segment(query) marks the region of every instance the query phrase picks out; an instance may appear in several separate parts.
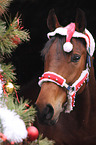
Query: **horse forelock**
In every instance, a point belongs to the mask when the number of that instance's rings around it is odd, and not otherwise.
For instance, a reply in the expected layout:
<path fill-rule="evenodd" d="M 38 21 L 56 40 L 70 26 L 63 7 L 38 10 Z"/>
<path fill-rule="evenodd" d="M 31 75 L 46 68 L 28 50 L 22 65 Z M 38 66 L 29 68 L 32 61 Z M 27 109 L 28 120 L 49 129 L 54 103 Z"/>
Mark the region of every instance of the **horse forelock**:
<path fill-rule="evenodd" d="M 48 52 L 49 49 L 55 40 L 57 38 L 55 36 L 53 37 L 47 41 L 44 47 L 41 51 L 41 56 L 44 57 L 45 57 L 45 56 Z"/>

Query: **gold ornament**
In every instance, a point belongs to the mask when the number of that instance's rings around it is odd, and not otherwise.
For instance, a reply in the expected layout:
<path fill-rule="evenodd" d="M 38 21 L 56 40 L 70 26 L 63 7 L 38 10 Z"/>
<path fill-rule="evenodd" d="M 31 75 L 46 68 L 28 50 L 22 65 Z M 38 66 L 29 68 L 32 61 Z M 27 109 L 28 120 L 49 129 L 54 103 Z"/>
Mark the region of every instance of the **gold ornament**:
<path fill-rule="evenodd" d="M 14 85 L 12 83 L 8 82 L 5 87 L 7 92 L 10 93 L 12 93 L 14 88 Z"/>

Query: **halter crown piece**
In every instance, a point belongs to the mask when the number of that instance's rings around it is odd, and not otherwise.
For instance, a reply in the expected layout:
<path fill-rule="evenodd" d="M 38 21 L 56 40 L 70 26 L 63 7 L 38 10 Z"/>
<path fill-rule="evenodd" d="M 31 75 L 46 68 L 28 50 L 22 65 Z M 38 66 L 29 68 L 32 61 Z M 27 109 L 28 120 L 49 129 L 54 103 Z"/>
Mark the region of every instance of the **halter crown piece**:
<path fill-rule="evenodd" d="M 84 38 L 86 42 L 86 47 L 88 54 L 87 56 L 86 69 L 82 71 L 82 72 L 79 78 L 70 86 L 66 83 L 66 79 L 61 76 L 60 75 L 55 73 L 56 72 L 49 72 L 51 71 L 45 72 L 39 79 L 39 83 L 38 81 L 39 86 L 43 85 L 41 84 L 45 82 L 50 82 L 54 83 L 59 86 L 61 87 L 65 87 L 67 90 L 67 95 L 68 101 L 67 99 L 67 104 L 66 108 L 65 113 L 70 113 L 73 109 L 74 106 L 75 108 L 75 99 L 77 91 L 81 88 L 86 81 L 88 82 L 89 78 L 89 72 L 91 65 L 90 56 L 92 56 L 95 50 L 95 42 L 93 37 L 91 33 L 85 28 L 85 33 L 82 33 L 75 31 L 75 23 L 71 23 L 65 27 L 60 27 L 56 29 L 54 29 L 56 30 L 47 34 L 47 35 L 50 40 L 50 36 L 55 36 L 57 34 L 64 36 L 66 36 L 66 41 L 63 46 L 63 50 L 68 53 L 72 51 L 73 47 L 72 43 L 70 41 L 72 37 L 77 38 Z"/>

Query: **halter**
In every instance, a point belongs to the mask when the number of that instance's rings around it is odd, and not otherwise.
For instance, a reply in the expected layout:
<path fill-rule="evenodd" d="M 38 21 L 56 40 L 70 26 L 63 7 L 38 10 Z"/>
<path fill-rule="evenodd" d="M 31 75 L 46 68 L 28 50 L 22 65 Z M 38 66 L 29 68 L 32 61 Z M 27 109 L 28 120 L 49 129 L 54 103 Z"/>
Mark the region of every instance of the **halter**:
<path fill-rule="evenodd" d="M 72 37 L 79 38 L 84 38 L 86 42 L 87 55 L 86 68 L 87 69 L 83 70 L 80 76 L 71 86 L 66 83 L 66 79 L 64 78 L 60 75 L 54 72 L 49 72 L 51 71 L 45 72 L 39 79 L 39 83 L 38 81 L 39 86 L 43 85 L 41 84 L 45 82 L 50 82 L 54 83 L 59 86 L 63 88 L 63 87 L 67 89 L 67 95 L 68 101 L 67 99 L 67 104 L 66 108 L 65 113 L 70 113 L 73 109 L 74 106 L 75 108 L 75 102 L 76 94 L 81 87 L 82 87 L 85 82 L 88 82 L 89 78 L 89 73 L 91 65 L 90 55 L 91 56 L 92 56 L 95 50 L 95 42 L 93 37 L 91 33 L 86 29 L 85 30 L 85 34 L 75 31 L 75 24 L 73 23 L 71 23 L 65 27 L 61 27 L 54 29 L 56 30 L 47 34 L 47 35 L 50 40 L 50 37 L 55 36 L 57 34 L 64 36 L 66 36 L 67 39 L 66 40 L 65 44 L 63 46 L 63 50 L 68 53 L 72 51 L 73 47 L 70 41 Z"/>
<path fill-rule="evenodd" d="M 63 88 L 64 86 L 67 90 L 67 95 L 68 99 L 66 108 L 65 112 L 68 113 L 70 113 L 71 109 L 72 111 L 74 106 L 75 108 L 75 99 L 77 91 L 82 87 L 86 80 L 87 82 L 89 78 L 89 70 L 88 68 L 85 70 L 83 70 L 79 78 L 70 86 L 66 83 L 66 79 L 62 77 L 63 76 L 56 74 L 58 73 L 50 72 L 51 71 L 46 72 L 40 77 L 39 78 L 39 83 L 38 81 L 39 86 L 43 85 L 41 84 L 45 82 L 50 82 L 54 83 L 59 86 Z"/>

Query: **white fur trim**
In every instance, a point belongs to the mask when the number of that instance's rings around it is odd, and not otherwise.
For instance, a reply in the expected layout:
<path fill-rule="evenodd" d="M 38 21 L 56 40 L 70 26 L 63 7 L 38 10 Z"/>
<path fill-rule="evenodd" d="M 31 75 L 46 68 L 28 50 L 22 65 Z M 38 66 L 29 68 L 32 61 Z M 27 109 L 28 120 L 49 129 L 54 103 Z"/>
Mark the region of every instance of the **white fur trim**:
<path fill-rule="evenodd" d="M 67 106 L 66 107 L 65 113 L 70 113 L 73 110 L 73 107 L 75 107 L 75 105 L 72 106 L 72 96 L 74 93 L 76 94 L 77 91 L 81 88 L 81 86 L 84 84 L 81 84 L 80 88 L 77 89 L 77 90 L 72 91 L 72 90 L 69 90 L 69 93 L 68 93 L 68 101 L 67 101 Z M 78 80 L 77 80 L 72 84 L 71 89 L 73 86 L 76 89 L 75 87 L 76 87 L 77 84 L 80 83 L 81 80 L 86 76 L 86 73 L 89 76 L 89 72 L 88 69 L 85 70 L 83 71 L 82 72 L 79 78 L 78 78 Z M 86 78 L 87 79 L 87 78 Z M 84 82 L 83 82 L 84 83 Z M 74 98 L 75 99 L 75 98 Z M 75 100 L 74 100 L 75 101 Z"/>
<path fill-rule="evenodd" d="M 72 43 L 68 42 L 67 42 L 63 45 L 63 49 L 65 52 L 69 52 L 68 53 L 72 51 L 73 47 Z"/>
<path fill-rule="evenodd" d="M 39 86 L 40 86 L 45 82 L 52 82 L 58 85 L 59 86 L 61 85 L 55 81 L 51 79 L 46 78 L 44 79 L 43 79 L 38 82 Z"/>
<path fill-rule="evenodd" d="M 73 110 L 72 103 L 72 97 L 70 96 L 68 96 L 68 99 L 66 108 L 65 113 L 69 113 Z"/>
<path fill-rule="evenodd" d="M 87 51 L 90 55 L 91 56 L 92 56 L 95 50 L 95 41 L 91 33 L 85 28 L 85 34 L 75 31 L 72 37 L 77 38 L 84 38 L 86 42 L 87 46 L 86 47 Z M 49 38 L 52 36 L 56 36 L 54 35 L 59 34 L 63 36 L 67 36 L 67 29 L 66 28 L 68 25 L 65 27 L 60 27 L 55 29 L 55 31 L 51 32 L 48 33 L 47 36 Z M 89 42 L 89 38 L 90 40 L 90 45 Z"/>
<path fill-rule="evenodd" d="M 86 75 L 87 73 L 89 77 L 89 73 L 88 69 L 85 70 L 83 70 L 79 78 L 77 79 L 79 80 L 77 80 L 73 83 L 71 87 L 75 87 Z M 82 84 L 81 83 L 81 85 L 82 85 Z"/>
<path fill-rule="evenodd" d="M 58 82 L 57 82 L 51 79 L 45 78 L 44 78 L 40 80 L 39 80 L 38 84 L 41 88 L 42 83 L 45 82 L 52 82 L 62 87 L 64 87 L 66 85 L 67 87 L 66 80 L 67 79 L 65 79 L 61 76 L 53 72 L 48 71 L 48 72 L 43 73 L 46 74 L 52 74 L 57 76 L 63 80 L 63 82 L 61 86 Z"/>
<path fill-rule="evenodd" d="M 50 39 L 50 36 L 55 36 L 56 34 L 65 35 L 63 36 L 67 35 L 67 29 L 64 29 L 67 27 L 63 28 L 65 27 L 59 27 L 54 30 L 56 31 L 50 32 L 47 34 L 48 39 Z"/>
<path fill-rule="evenodd" d="M 19 114 L 18 116 L 16 112 L 13 111 L 15 110 L 10 111 L 12 110 L 8 110 L 5 106 L 5 108 L 0 108 L 0 118 L 3 129 L 3 133 L 7 138 L 8 140 L 12 142 L 12 141 L 16 143 L 23 142 L 21 141 L 27 137 L 27 132 L 25 124 L 23 121 L 22 119 L 21 121 Z"/>
<path fill-rule="evenodd" d="M 85 33 L 89 36 L 90 40 L 90 45 L 88 49 L 87 50 L 91 57 L 92 55 L 93 57 L 93 54 L 95 50 L 95 41 L 91 33 L 86 29 L 85 28 Z M 90 47 L 90 51 L 89 49 Z"/>

